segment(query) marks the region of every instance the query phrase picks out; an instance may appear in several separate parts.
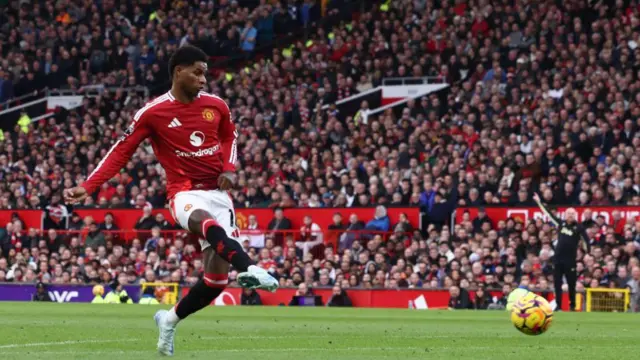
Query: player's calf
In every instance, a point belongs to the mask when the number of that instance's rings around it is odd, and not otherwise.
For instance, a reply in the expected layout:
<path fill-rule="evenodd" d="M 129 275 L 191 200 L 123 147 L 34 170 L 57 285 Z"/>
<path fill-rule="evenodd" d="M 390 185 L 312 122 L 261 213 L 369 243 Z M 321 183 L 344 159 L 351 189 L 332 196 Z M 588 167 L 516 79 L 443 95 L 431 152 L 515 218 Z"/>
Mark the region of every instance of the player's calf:
<path fill-rule="evenodd" d="M 243 287 L 259 289 L 264 289 L 273 292 L 278 288 L 278 282 L 269 273 L 255 265 L 241 247 L 240 243 L 228 237 L 224 229 L 210 214 L 203 210 L 197 209 L 189 217 L 189 230 L 199 234 L 203 234 L 205 238 L 212 246 L 217 255 L 234 266 L 239 272 L 238 279 L 238 283 Z"/>
<path fill-rule="evenodd" d="M 167 317 L 167 322 L 171 325 L 175 326 L 179 321 L 204 308 L 217 298 L 224 290 L 228 283 L 228 274 L 212 274 L 206 273 L 204 278 L 196 283 L 185 297 L 168 312 Z"/>

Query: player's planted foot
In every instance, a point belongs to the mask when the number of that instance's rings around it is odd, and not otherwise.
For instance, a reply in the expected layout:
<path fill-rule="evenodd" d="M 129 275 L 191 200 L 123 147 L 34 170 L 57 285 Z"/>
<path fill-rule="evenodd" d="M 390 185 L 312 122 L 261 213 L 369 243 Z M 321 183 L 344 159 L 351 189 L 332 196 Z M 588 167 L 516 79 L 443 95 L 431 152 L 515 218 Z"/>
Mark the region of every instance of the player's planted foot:
<path fill-rule="evenodd" d="M 237 278 L 238 282 L 242 287 L 254 289 L 263 289 L 271 292 L 275 292 L 279 285 L 277 280 L 273 277 L 265 270 L 255 265 L 248 266 L 247 272 L 240 273 Z"/>
<path fill-rule="evenodd" d="M 169 356 L 173 356 L 174 352 L 174 345 L 175 325 L 172 325 L 167 322 L 167 317 L 168 311 L 164 310 L 160 310 L 155 313 L 154 319 L 159 330 L 159 336 L 158 340 L 157 347 L 158 352 L 162 355 Z"/>

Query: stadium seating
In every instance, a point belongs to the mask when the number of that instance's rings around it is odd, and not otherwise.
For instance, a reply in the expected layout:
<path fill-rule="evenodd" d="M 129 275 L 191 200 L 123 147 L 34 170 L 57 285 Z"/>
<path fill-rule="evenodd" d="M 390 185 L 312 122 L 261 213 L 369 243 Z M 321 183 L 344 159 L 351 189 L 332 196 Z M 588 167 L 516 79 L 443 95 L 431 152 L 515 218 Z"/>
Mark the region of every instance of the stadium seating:
<path fill-rule="evenodd" d="M 332 255 L 332 280 L 359 287 L 365 279 L 376 286 L 441 287 L 457 284 L 470 289 L 482 284 L 499 288 L 504 281 L 518 283 L 523 274 L 529 275 L 536 290 L 550 290 L 553 229 L 540 220 L 524 224 L 506 218 L 475 219 L 478 207 L 532 207 L 532 193 L 537 192 L 552 206 L 568 205 L 630 207 L 640 206 L 638 62 L 638 7 L 610 8 L 603 3 L 541 1 L 511 6 L 503 2 L 395 0 L 381 2 L 346 0 L 312 1 L 221 1 L 211 2 L 175 1 L 158 10 L 142 6 L 100 12 L 79 6 L 47 8 L 37 3 L 29 12 L 15 0 L 0 15 L 0 102 L 49 87 L 81 90 L 84 86 L 101 83 L 116 87 L 147 86 L 152 96 L 166 90 L 168 58 L 176 47 L 188 42 L 200 46 L 216 59 L 209 90 L 228 100 L 240 132 L 239 187 L 232 192 L 237 208 L 271 207 L 320 207 L 351 208 L 379 205 L 419 208 L 425 215 L 422 232 L 411 233 L 417 222 L 390 236 L 359 236 L 352 250 Z M 64 216 L 68 210 L 60 205 L 59 191 L 84 179 L 127 125 L 132 113 L 147 100 L 138 92 L 104 91 L 101 95 L 45 121 L 3 132 L 0 142 L 0 210 L 46 209 L 48 217 Z M 579 254 L 583 286 L 639 287 L 632 270 L 639 265 L 640 224 L 634 216 L 592 221 L 587 215 L 593 247 L 592 254 Z M 434 94 L 408 103 L 403 108 L 374 115 L 365 123 L 324 106 L 375 87 L 388 77 L 438 77 L 450 85 L 442 98 Z M 125 171 L 84 204 L 83 208 L 165 207 L 163 172 L 147 148 L 141 146 Z M 0 274 L 20 269 L 27 279 L 30 249 L 15 250 L 15 229 L 5 228 Z M 285 280 L 298 271 L 311 283 L 319 279 L 319 269 L 307 279 L 304 259 L 288 262 L 276 253 L 255 250 L 260 261 L 285 266 Z M 123 270 L 131 266 L 158 270 L 149 253 L 140 252 L 135 264 L 121 263 Z M 239 37 L 247 23 L 257 28 L 257 44 L 243 44 Z M 59 281 L 56 266 L 34 268 L 33 276 Z M 99 275 L 110 272 L 100 263 L 114 256 L 115 247 L 97 253 Z M 197 267 L 187 261 L 180 280 L 197 277 Z M 69 281 L 98 281 L 82 271 L 70 274 Z M 157 259 L 169 258 L 174 241 L 172 235 Z M 456 224 L 452 229 L 450 214 L 458 207 Z M 66 259 L 64 271 L 71 272 L 74 264 Z M 127 242 L 122 257 L 133 256 Z M 285 236 L 281 237 L 281 251 L 287 252 Z M 317 249 L 309 255 L 326 259 Z M 474 209 L 465 218 L 462 208 Z M 85 230 L 80 222 L 71 230 Z M 294 243 L 302 236 L 292 232 Z"/>

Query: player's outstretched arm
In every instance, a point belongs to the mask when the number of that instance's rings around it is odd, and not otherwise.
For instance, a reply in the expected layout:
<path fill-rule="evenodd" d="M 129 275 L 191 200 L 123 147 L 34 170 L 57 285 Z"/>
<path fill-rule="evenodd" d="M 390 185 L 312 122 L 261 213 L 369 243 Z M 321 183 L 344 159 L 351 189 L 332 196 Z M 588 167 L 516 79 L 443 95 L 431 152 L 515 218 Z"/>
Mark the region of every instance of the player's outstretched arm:
<path fill-rule="evenodd" d="M 103 183 L 107 181 L 117 174 L 126 164 L 142 141 L 149 136 L 149 130 L 141 118 L 133 123 L 116 142 L 90 175 L 86 181 L 80 186 L 70 189 L 66 189 L 64 192 L 65 201 L 70 204 L 78 204 L 100 187 Z"/>

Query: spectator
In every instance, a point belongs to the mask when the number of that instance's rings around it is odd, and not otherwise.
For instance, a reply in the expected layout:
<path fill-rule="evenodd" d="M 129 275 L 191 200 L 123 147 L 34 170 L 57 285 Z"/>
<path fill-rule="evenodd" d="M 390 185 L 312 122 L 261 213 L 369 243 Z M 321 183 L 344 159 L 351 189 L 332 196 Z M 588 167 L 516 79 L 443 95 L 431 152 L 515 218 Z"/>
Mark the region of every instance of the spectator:
<path fill-rule="evenodd" d="M 69 221 L 68 230 L 75 231 L 79 231 L 83 229 L 85 227 L 86 221 L 83 221 L 79 214 L 75 212 L 73 212 L 71 216 L 71 220 Z"/>
<path fill-rule="evenodd" d="M 144 247 L 144 251 L 148 253 L 152 251 L 157 253 L 160 246 L 161 234 L 160 229 L 158 226 L 154 226 L 151 230 L 151 235 L 146 241 Z"/>
<path fill-rule="evenodd" d="M 88 232 L 85 238 L 84 245 L 85 247 L 89 247 L 95 251 L 97 251 L 100 246 L 106 246 L 106 240 L 104 234 L 100 230 L 95 222 L 91 222 L 88 227 Z"/>
<path fill-rule="evenodd" d="M 259 260 L 257 265 L 263 268 L 268 271 L 275 270 L 277 264 L 274 260 L 271 255 L 270 249 L 269 249 L 265 247 L 260 250 Z"/>
<path fill-rule="evenodd" d="M 6 228 L 0 228 L 0 250 L 2 254 L 2 256 L 6 256 L 9 252 L 10 249 L 12 245 L 11 237 L 12 237 L 13 228 L 13 224 L 11 223 L 7 223 L 5 227 Z"/>
<path fill-rule="evenodd" d="M 351 300 L 346 293 L 339 285 L 335 285 L 332 290 L 332 295 L 327 304 L 328 307 L 353 307 Z"/>
<path fill-rule="evenodd" d="M 413 231 L 413 226 L 411 225 L 407 216 L 405 213 L 400 213 L 399 216 L 399 221 L 393 227 L 393 231 L 397 233 L 409 233 Z"/>
<path fill-rule="evenodd" d="M 143 209 L 143 215 L 139 219 L 134 228 L 141 231 L 141 232 L 146 231 L 150 231 L 154 227 L 158 226 L 155 219 L 152 214 L 152 210 L 151 207 L 145 206 Z"/>
<path fill-rule="evenodd" d="M 265 240 L 265 236 L 264 231 L 259 229 L 259 226 L 255 215 L 251 214 L 248 218 L 248 223 L 247 228 L 245 231 L 249 236 L 249 245 L 252 247 L 260 248 L 264 246 Z"/>
<path fill-rule="evenodd" d="M 284 239 L 284 235 L 282 231 L 290 230 L 292 227 L 290 220 L 284 217 L 284 213 L 282 208 L 278 207 L 274 209 L 274 217 L 268 225 L 268 230 L 272 230 L 275 235 L 276 241 L 280 242 Z"/>
<path fill-rule="evenodd" d="M 162 213 L 157 213 L 155 216 L 155 221 L 157 225 L 160 229 L 164 231 L 167 230 L 171 230 L 175 228 L 164 216 Z"/>
<path fill-rule="evenodd" d="M 490 298 L 489 293 L 487 293 L 484 287 L 485 286 L 479 286 L 475 293 L 474 305 L 474 309 L 479 310 L 487 310 L 490 304 Z"/>
<path fill-rule="evenodd" d="M 322 230 L 317 224 L 313 222 L 311 216 L 304 216 L 304 225 L 300 229 L 301 241 L 296 242 L 295 244 L 297 248 L 303 250 L 303 257 L 304 257 L 317 246 L 323 244 L 323 237 Z"/>
<path fill-rule="evenodd" d="M 334 213 L 332 219 L 332 224 L 328 225 L 327 244 L 338 244 L 339 238 L 342 234 L 342 230 L 345 230 L 346 228 L 342 221 L 342 215 L 339 213 Z"/>
<path fill-rule="evenodd" d="M 473 229 L 474 233 L 479 233 L 485 231 L 492 228 L 492 224 L 491 219 L 487 216 L 486 209 L 483 207 L 479 207 L 477 216 L 473 221 Z"/>
<path fill-rule="evenodd" d="M 240 298 L 241 305 L 262 305 L 262 302 L 259 294 L 253 289 L 244 288 L 241 295 L 241 300 Z"/>
<path fill-rule="evenodd" d="M 368 230 L 380 232 L 385 232 L 389 231 L 390 226 L 390 222 L 389 218 L 387 214 L 387 210 L 384 206 L 380 205 L 376 207 L 375 212 L 374 219 L 370 220 L 365 226 L 365 230 Z"/>
<path fill-rule="evenodd" d="M 359 238 L 359 232 L 365 229 L 365 227 L 363 222 L 359 220 L 356 214 L 351 214 L 349 218 L 349 224 L 345 232 L 340 236 L 339 249 L 340 253 L 344 250 L 352 247 L 355 239 Z"/>
<path fill-rule="evenodd" d="M 289 303 L 289 306 L 310 306 L 308 305 L 322 306 L 321 300 L 319 296 L 315 296 L 312 291 L 307 285 L 307 284 L 303 282 L 298 285 L 298 288 L 292 299 Z M 313 298 L 313 302 L 309 302 L 309 298 Z"/>
<path fill-rule="evenodd" d="M 252 52 L 255 48 L 256 39 L 257 35 L 257 29 L 253 25 L 253 21 L 250 20 L 246 22 L 245 27 L 241 31 L 240 39 L 241 43 L 241 49 L 245 52 Z"/>
<path fill-rule="evenodd" d="M 454 285 L 449 288 L 450 295 L 449 306 L 448 304 L 449 309 L 472 309 L 473 305 L 469 298 L 469 296 L 465 289 L 461 289 L 457 286 Z"/>
<path fill-rule="evenodd" d="M 105 214 L 104 221 L 98 228 L 102 231 L 119 231 L 120 229 L 114 221 L 114 217 L 112 213 L 110 212 L 109 212 Z"/>
<path fill-rule="evenodd" d="M 46 240 L 47 246 L 49 253 L 54 253 L 58 252 L 60 248 L 63 243 L 62 237 L 58 235 L 57 231 L 53 229 L 48 230 Z M 32 239 L 31 243 L 30 248 L 36 247 L 38 238 Z"/>
<path fill-rule="evenodd" d="M 23 248 L 30 248 L 30 243 L 29 239 L 27 235 L 23 230 L 23 225 L 21 221 L 14 221 L 11 234 L 11 243 L 13 247 L 19 250 Z"/>
<path fill-rule="evenodd" d="M 36 286 L 36 293 L 32 296 L 32 301 L 47 302 L 52 302 L 51 298 L 50 297 L 44 284 L 40 282 L 38 282 Z"/>

